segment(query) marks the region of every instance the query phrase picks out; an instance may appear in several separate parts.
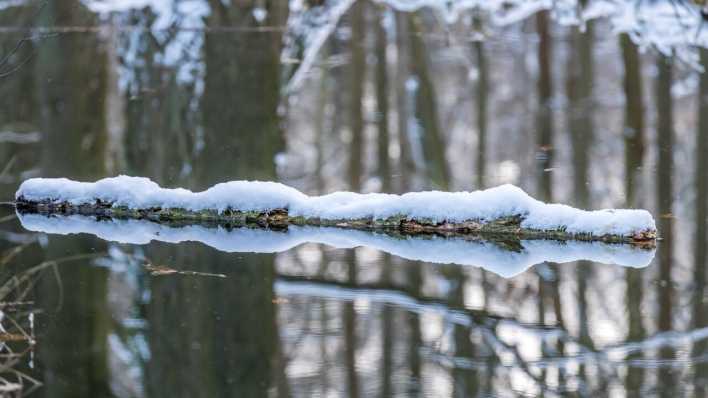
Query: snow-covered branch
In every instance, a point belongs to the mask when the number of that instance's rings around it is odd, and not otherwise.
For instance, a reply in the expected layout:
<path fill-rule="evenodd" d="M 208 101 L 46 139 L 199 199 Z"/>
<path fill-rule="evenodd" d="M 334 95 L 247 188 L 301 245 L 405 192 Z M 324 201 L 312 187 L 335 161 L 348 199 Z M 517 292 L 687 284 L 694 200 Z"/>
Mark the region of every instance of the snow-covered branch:
<path fill-rule="evenodd" d="M 505 185 L 476 192 L 413 192 L 402 195 L 376 193 L 362 194 L 350 192 L 337 192 L 321 196 L 308 196 L 297 190 L 279 183 L 255 181 L 234 181 L 218 184 L 202 192 L 194 192 L 181 188 L 173 189 L 163 188 L 147 178 L 120 176 L 100 180 L 94 183 L 79 182 L 61 178 L 38 178 L 26 180 L 16 193 L 17 207 L 23 211 L 68 214 L 90 214 L 110 217 L 171 222 L 207 221 L 241 226 L 284 227 L 295 225 L 323 226 L 392 232 L 403 235 L 427 235 L 501 237 L 516 239 L 541 239 L 595 241 L 652 245 L 656 235 L 656 226 L 652 215 L 644 210 L 612 210 L 586 211 L 559 204 L 549 204 L 533 199 L 517 186 Z"/>

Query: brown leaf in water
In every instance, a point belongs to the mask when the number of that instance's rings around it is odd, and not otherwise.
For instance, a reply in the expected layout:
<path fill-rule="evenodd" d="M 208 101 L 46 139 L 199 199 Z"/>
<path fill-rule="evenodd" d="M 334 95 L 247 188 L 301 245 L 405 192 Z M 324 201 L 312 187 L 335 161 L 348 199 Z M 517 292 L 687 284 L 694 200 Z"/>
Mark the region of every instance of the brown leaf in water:
<path fill-rule="evenodd" d="M 154 276 L 169 275 L 178 273 L 180 271 L 164 266 L 155 265 L 148 263 L 145 266 L 146 270 L 150 272 L 150 274 Z"/>
<path fill-rule="evenodd" d="M 150 263 L 146 263 L 145 266 L 146 270 L 150 272 L 150 275 L 155 276 L 160 276 L 177 274 L 181 275 L 194 276 L 202 276 L 222 278 L 226 278 L 226 275 L 222 274 L 208 273 L 204 272 L 190 271 L 182 271 L 178 270 L 165 266 L 158 265 L 154 265 Z"/>
<path fill-rule="evenodd" d="M 16 333 L 0 333 L 0 341 L 6 342 L 7 341 L 22 341 L 29 340 L 29 337 L 25 335 Z"/>

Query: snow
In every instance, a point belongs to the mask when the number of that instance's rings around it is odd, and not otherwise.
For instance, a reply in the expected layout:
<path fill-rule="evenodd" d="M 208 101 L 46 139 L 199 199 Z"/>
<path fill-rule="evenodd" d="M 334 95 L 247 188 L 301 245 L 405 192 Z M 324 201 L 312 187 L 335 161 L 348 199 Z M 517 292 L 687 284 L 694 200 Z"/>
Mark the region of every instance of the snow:
<path fill-rule="evenodd" d="M 585 6 L 577 0 L 462 0 L 458 1 L 438 0 L 376 0 L 395 9 L 411 12 L 424 8 L 435 10 L 448 25 L 459 21 L 467 10 L 483 11 L 488 14 L 492 26 L 502 27 L 521 22 L 541 10 L 549 10 L 554 21 L 563 26 L 584 26 L 587 21 L 598 19 L 608 19 L 615 33 L 627 33 L 630 37 L 641 49 L 654 48 L 668 56 L 674 55 L 694 68 L 701 69 L 696 47 L 708 47 L 708 29 L 701 14 L 700 7 L 687 1 L 678 2 L 670 1 L 646 1 L 642 2 L 621 0 L 589 0 Z"/>
<path fill-rule="evenodd" d="M 0 0 L 0 10 L 5 10 L 5 9 L 13 7 L 17 7 L 26 5 L 27 1 L 25 0 Z"/>
<path fill-rule="evenodd" d="M 28 144 L 33 143 L 39 142 L 43 135 L 39 132 L 24 132 L 4 131 L 0 131 L 0 143 Z"/>
<path fill-rule="evenodd" d="M 519 252 L 509 251 L 489 242 L 474 241 L 436 237 L 399 239 L 383 234 L 337 228 L 326 228 L 290 226 L 286 232 L 263 229 L 241 228 L 229 230 L 222 228 L 208 228 L 196 225 L 176 228 L 144 220 L 121 220 L 97 221 L 93 218 L 79 215 L 49 217 L 38 214 L 18 214 L 24 229 L 44 233 L 65 235 L 87 233 L 108 241 L 141 245 L 156 241 L 172 243 L 198 242 L 225 252 L 277 253 L 287 251 L 306 243 L 317 243 L 343 249 L 364 246 L 411 260 L 443 264 L 454 264 L 480 267 L 506 278 L 519 274 L 536 264 L 547 262 L 563 263 L 584 260 L 628 267 L 644 267 L 650 265 L 656 251 L 637 248 L 631 245 L 613 245 L 596 242 L 570 242 L 564 243 L 544 240 L 522 241 L 523 249 Z"/>
<path fill-rule="evenodd" d="M 104 18 L 115 17 L 111 24 L 115 29 L 124 30 L 129 23 L 134 29 L 126 29 L 128 33 L 126 43 L 120 45 L 119 54 L 124 61 L 121 65 L 120 84 L 123 90 L 137 79 L 136 70 L 142 66 L 141 53 L 144 49 L 145 29 L 150 32 L 150 38 L 158 43 L 164 49 L 156 53 L 151 61 L 176 70 L 177 82 L 184 84 L 194 82 L 199 82 L 204 73 L 204 66 L 202 60 L 203 30 L 205 26 L 205 19 L 211 12 L 208 3 L 204 0 L 81 0 L 88 9 Z M 146 13 L 129 14 L 129 11 L 147 9 L 156 17 L 150 19 Z"/>
<path fill-rule="evenodd" d="M 604 19 L 610 21 L 614 33 L 627 33 L 642 50 L 654 48 L 666 55 L 672 55 L 701 71 L 697 47 L 708 47 L 708 29 L 704 29 L 704 23 L 699 6 L 687 1 L 676 2 L 666 1 L 591 0 L 585 3 L 571 0 L 374 0 L 382 5 L 403 12 L 415 12 L 424 8 L 433 10 L 438 20 L 450 25 L 464 21 L 468 15 L 481 16 L 487 30 L 506 27 L 523 21 L 542 10 L 549 10 L 552 19 L 562 26 L 583 26 L 587 21 Z M 88 9 L 101 15 L 127 14 L 129 10 L 149 8 L 156 18 L 148 27 L 152 34 L 165 48 L 164 52 L 156 54 L 156 59 L 165 66 L 177 68 L 179 83 L 201 82 L 204 73 L 204 66 L 200 59 L 203 43 L 204 18 L 212 12 L 209 3 L 205 0 L 81 0 Z M 316 66 L 320 51 L 355 1 L 351 0 L 324 0 L 321 6 L 311 6 L 304 0 L 289 0 L 289 10 L 281 56 L 283 61 L 301 60 L 287 75 L 291 76 L 285 86 L 286 94 L 297 91 Z M 127 62 L 121 81 L 123 88 L 135 77 L 131 67 L 138 51 L 137 45 L 142 34 L 138 28 L 131 36 L 130 44 L 121 55 Z M 0 0 L 0 9 L 23 4 L 24 0 Z M 251 12 L 258 21 L 265 16 L 263 7 L 257 6 Z M 170 30 L 173 25 L 179 28 L 175 33 Z M 469 32 L 476 36 L 480 32 Z"/>
<path fill-rule="evenodd" d="M 586 211 L 559 204 L 546 204 L 532 198 L 521 189 L 509 184 L 474 192 L 447 192 L 433 191 L 408 193 L 401 195 L 375 193 L 363 194 L 347 192 L 337 192 L 326 195 L 310 197 L 295 189 L 279 183 L 255 181 L 234 181 L 218 184 L 202 192 L 194 192 L 181 188 L 172 189 L 164 188 L 145 177 L 118 176 L 91 183 L 74 181 L 64 178 L 33 178 L 22 183 L 15 197 L 31 201 L 47 200 L 77 204 L 93 203 L 97 200 L 131 208 L 180 208 L 194 211 L 215 210 L 267 211 L 286 208 L 291 216 L 317 217 L 328 220 L 347 219 L 380 219 L 403 215 L 410 219 L 430 219 L 436 222 L 461 222 L 471 220 L 487 221 L 502 217 L 519 215 L 523 217 L 522 227 L 545 230 L 564 228 L 571 233 L 590 233 L 598 236 L 608 234 L 628 236 L 637 232 L 656 229 L 653 217 L 646 210 L 611 210 Z"/>
<path fill-rule="evenodd" d="M 152 28 L 159 29 L 166 29 L 175 20 L 187 16 L 191 17 L 188 22 L 198 22 L 198 18 L 202 17 L 209 13 L 209 5 L 203 0 L 184 0 L 180 1 L 168 0 L 82 0 L 83 4 L 90 10 L 99 14 L 117 13 L 146 8 L 150 8 L 157 18 Z M 185 28 L 193 28 L 193 25 L 189 25 Z"/>
<path fill-rule="evenodd" d="M 449 25 L 457 24 L 470 14 L 483 17 L 487 29 L 502 28 L 522 22 L 542 10 L 548 10 L 552 19 L 560 25 L 584 27 L 585 23 L 592 20 L 609 20 L 614 33 L 627 33 L 635 44 L 643 50 L 654 48 L 666 56 L 674 56 L 696 69 L 701 71 L 697 47 L 708 47 L 708 31 L 699 6 L 688 1 L 655 1 L 591 0 L 584 4 L 575 0 L 374 0 L 400 12 L 414 12 L 424 9 L 432 9 L 438 19 Z M 302 0 L 291 0 L 287 34 L 292 37 L 286 41 L 284 55 L 288 58 L 297 54 L 301 43 L 305 45 L 305 58 L 288 85 L 289 91 L 297 89 L 311 68 L 319 50 L 353 2 L 352 0 L 327 0 L 322 7 L 307 8 L 302 6 Z"/>
<path fill-rule="evenodd" d="M 340 20 L 356 0 L 342 0 L 330 2 L 334 4 L 325 11 L 316 8 L 317 12 L 307 12 L 302 0 L 291 0 L 289 17 L 287 23 L 288 33 L 286 37 L 286 43 L 282 55 L 283 59 L 293 59 L 298 57 L 299 49 L 295 48 L 300 40 L 304 41 L 305 49 L 302 55 L 302 60 L 287 84 L 286 93 L 298 89 L 316 61 L 319 51 L 336 28 Z"/>

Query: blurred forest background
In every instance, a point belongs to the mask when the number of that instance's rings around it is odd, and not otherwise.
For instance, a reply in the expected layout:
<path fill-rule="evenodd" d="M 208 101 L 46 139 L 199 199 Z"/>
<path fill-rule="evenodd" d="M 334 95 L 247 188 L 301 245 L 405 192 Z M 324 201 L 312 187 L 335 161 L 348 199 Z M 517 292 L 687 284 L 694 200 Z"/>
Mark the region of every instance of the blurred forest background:
<path fill-rule="evenodd" d="M 35 394 L 51 396 L 311 396 L 539 394 L 705 395 L 708 384 L 705 274 L 708 190 L 708 75 L 701 71 L 708 62 L 708 35 L 699 6 L 687 1 L 536 1 L 266 0 L 56 1 L 0 0 L 0 194 L 10 201 L 21 180 L 39 176 L 93 180 L 117 174 L 146 176 L 166 186 L 200 189 L 232 179 L 279 180 L 313 195 L 337 190 L 399 192 L 427 189 L 472 190 L 512 182 L 538 198 L 584 208 L 641 207 L 654 212 L 662 239 L 654 264 L 641 270 L 581 262 L 569 265 L 542 264 L 516 278 L 504 279 L 483 269 L 405 261 L 364 248 L 340 251 L 310 244 L 279 255 L 227 254 L 197 244 L 132 246 L 107 243 L 88 236 L 54 237 L 27 233 L 12 221 L 14 212 L 4 212 L 0 244 L 4 278 L 22 274 L 33 265 L 82 253 L 95 253 L 80 264 L 56 265 L 23 281 L 38 311 L 36 349 L 17 369 L 44 384 Z M 227 279 L 149 276 L 145 262 L 227 274 Z"/>

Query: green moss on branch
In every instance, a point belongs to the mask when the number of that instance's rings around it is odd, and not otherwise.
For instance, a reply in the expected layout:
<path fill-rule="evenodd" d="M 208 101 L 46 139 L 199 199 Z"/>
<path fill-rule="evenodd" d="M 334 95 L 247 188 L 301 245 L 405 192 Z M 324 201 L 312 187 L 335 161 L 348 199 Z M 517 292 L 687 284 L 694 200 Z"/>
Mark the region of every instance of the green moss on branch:
<path fill-rule="evenodd" d="M 345 219 L 333 220 L 289 215 L 286 209 L 277 209 L 265 212 L 227 209 L 221 212 L 214 210 L 195 211 L 178 208 L 159 208 L 133 209 L 99 201 L 91 204 L 74 205 L 66 202 L 56 203 L 50 201 L 36 202 L 19 198 L 16 203 L 17 209 L 22 212 L 69 215 L 77 214 L 120 219 L 145 219 L 170 225 L 205 224 L 214 224 L 229 227 L 253 227 L 277 229 L 286 229 L 289 225 L 306 226 L 321 226 L 376 231 L 403 236 L 434 235 L 453 237 L 460 236 L 473 238 L 477 237 L 498 242 L 511 242 L 521 240 L 541 239 L 563 241 L 573 240 L 631 244 L 646 248 L 654 248 L 656 244 L 656 231 L 640 231 L 631 236 L 617 235 L 595 235 L 587 233 L 569 233 L 563 229 L 541 230 L 525 228 L 521 226 L 523 219 L 521 215 L 505 217 L 489 221 L 473 220 L 462 222 L 435 222 L 431 220 L 415 220 L 402 215 L 381 219 Z"/>

